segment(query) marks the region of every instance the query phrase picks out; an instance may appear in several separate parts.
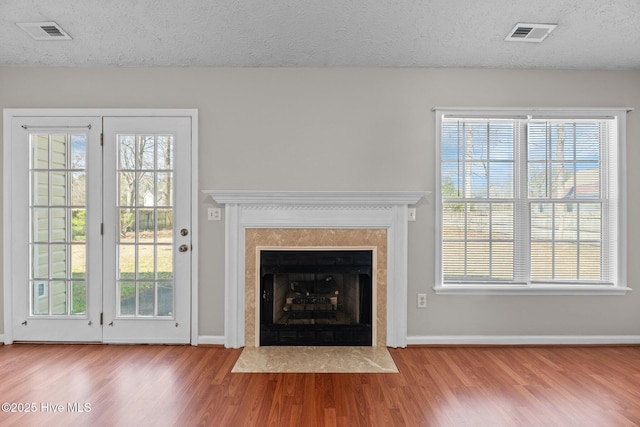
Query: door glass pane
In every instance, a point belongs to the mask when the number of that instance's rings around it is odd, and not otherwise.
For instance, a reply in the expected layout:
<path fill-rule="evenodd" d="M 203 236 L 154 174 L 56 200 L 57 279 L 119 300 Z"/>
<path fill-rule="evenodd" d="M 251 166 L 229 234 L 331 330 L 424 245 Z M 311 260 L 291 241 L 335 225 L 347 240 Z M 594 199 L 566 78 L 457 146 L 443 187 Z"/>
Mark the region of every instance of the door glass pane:
<path fill-rule="evenodd" d="M 86 283 L 83 281 L 72 281 L 72 314 L 84 314 L 86 311 Z"/>
<path fill-rule="evenodd" d="M 118 280 L 119 298 L 119 316 L 142 316 L 146 317 L 161 316 L 173 316 L 174 311 L 173 284 L 173 233 L 173 139 L 173 135 L 156 135 L 144 133 L 135 135 L 129 134 L 120 134 L 116 136 L 119 156 L 118 185 L 118 210 L 120 222 L 120 233 L 117 253 L 119 270 Z"/>
<path fill-rule="evenodd" d="M 173 264 L 172 260 L 173 252 L 173 246 L 169 244 L 157 245 L 157 263 L 158 267 L 157 272 L 157 278 L 160 280 L 173 280 Z"/>
<path fill-rule="evenodd" d="M 118 190 L 119 198 L 118 196 L 120 206 L 134 206 L 135 194 L 135 172 L 131 171 L 122 171 L 118 174 L 119 178 L 119 186 Z"/>
<path fill-rule="evenodd" d="M 30 161 L 31 193 L 29 197 L 30 229 L 29 243 L 31 248 L 30 290 L 31 294 L 30 315 L 48 315 L 69 316 L 86 314 L 86 286 L 84 281 L 86 276 L 86 133 L 56 133 L 46 134 L 40 133 L 29 135 L 31 157 Z"/>
<path fill-rule="evenodd" d="M 119 316 L 134 316 L 136 312 L 136 299 L 135 282 L 129 282 L 119 281 Z"/>
<path fill-rule="evenodd" d="M 41 242 L 45 243 L 49 241 L 49 209 L 45 208 L 32 208 L 32 225 L 33 229 L 32 240 L 34 242 Z"/>
<path fill-rule="evenodd" d="M 49 151 L 48 147 L 49 143 L 49 136 L 46 134 L 33 134 L 29 137 L 31 138 L 32 165 L 34 169 L 45 169 L 45 170 L 49 168 Z"/>
<path fill-rule="evenodd" d="M 69 204 L 70 200 L 68 200 L 67 193 L 68 188 L 67 183 L 67 173 L 65 172 L 55 171 L 57 172 L 50 172 L 50 179 L 51 183 L 50 188 L 50 205 L 63 206 Z"/>
<path fill-rule="evenodd" d="M 67 143 L 68 139 L 67 134 L 63 134 L 59 135 L 50 135 L 49 151 L 50 161 L 50 167 L 53 169 L 68 169 L 70 165 L 68 165 L 67 160 L 67 155 L 70 149 L 70 144 Z"/>
<path fill-rule="evenodd" d="M 138 174 L 137 184 L 138 182 L 137 199 L 136 205 L 139 206 L 145 206 L 145 207 L 154 205 L 154 181 L 155 181 L 153 172 L 142 172 Z"/>
<path fill-rule="evenodd" d="M 71 168 L 74 169 L 84 170 L 86 167 L 86 137 L 79 135 L 71 135 Z"/>
<path fill-rule="evenodd" d="M 118 140 L 118 144 L 119 160 L 120 170 L 135 170 L 135 135 L 119 135 Z"/>
<path fill-rule="evenodd" d="M 157 290 L 158 294 L 158 316 L 172 316 L 173 306 L 172 302 L 173 300 L 173 282 L 159 282 Z"/>
<path fill-rule="evenodd" d="M 138 226 L 138 243 L 145 244 L 153 244 L 155 239 L 154 240 L 155 232 L 155 213 L 154 209 L 138 209 L 138 218 L 137 222 Z"/>
<path fill-rule="evenodd" d="M 173 180 L 173 174 L 169 172 L 159 172 L 156 176 L 156 204 L 159 206 L 173 206 L 173 194 L 172 190 Z"/>
<path fill-rule="evenodd" d="M 173 209 L 156 209 L 156 219 L 157 233 L 156 240 L 160 243 L 169 244 L 172 242 L 173 234 Z"/>
<path fill-rule="evenodd" d="M 67 241 L 68 220 L 67 215 L 67 210 L 64 208 L 51 208 L 50 211 L 51 219 L 50 217 L 51 225 L 51 235 L 50 240 L 53 242 L 63 242 Z"/>
<path fill-rule="evenodd" d="M 34 206 L 43 205 L 45 206 L 48 205 L 49 197 L 49 173 L 46 171 L 32 171 L 31 201 Z"/>
<path fill-rule="evenodd" d="M 45 315 L 49 314 L 49 301 L 48 297 L 49 293 L 48 282 L 44 281 L 36 281 L 32 283 L 32 295 L 31 304 L 32 302 L 31 313 L 33 315 Z"/>
<path fill-rule="evenodd" d="M 137 139 L 138 143 L 138 150 L 137 169 L 142 170 L 154 170 L 154 156 L 156 145 L 156 141 L 154 135 L 139 135 Z"/>
<path fill-rule="evenodd" d="M 86 203 L 86 174 L 83 172 L 72 172 L 71 193 L 71 204 L 77 206 L 84 206 Z"/>
<path fill-rule="evenodd" d="M 138 283 L 138 315 L 143 316 L 154 316 L 154 298 L 155 300 L 154 291 L 154 282 L 142 281 Z"/>
<path fill-rule="evenodd" d="M 71 246 L 71 253 L 72 279 L 84 279 L 86 276 L 86 248 L 84 244 L 77 244 Z"/>
<path fill-rule="evenodd" d="M 32 246 L 32 271 L 31 275 L 32 279 L 45 279 L 49 277 L 49 244 L 36 244 Z"/>
<path fill-rule="evenodd" d="M 73 242 L 82 242 L 86 241 L 86 209 L 71 209 L 72 239 Z"/>
<path fill-rule="evenodd" d="M 138 249 L 137 278 L 143 280 L 153 280 L 155 277 L 155 270 L 154 253 L 155 245 L 144 245 L 139 245 L 137 249 Z"/>
<path fill-rule="evenodd" d="M 67 282 L 63 281 L 53 281 L 51 284 L 51 292 L 52 314 L 57 315 L 63 315 L 67 314 Z"/>
<path fill-rule="evenodd" d="M 173 170 L 173 135 L 159 135 L 157 138 L 157 170 Z"/>
<path fill-rule="evenodd" d="M 119 211 L 119 242 L 128 242 L 132 243 L 135 242 L 135 231 L 136 227 L 135 216 L 135 210 L 131 208 L 120 208 Z"/>
<path fill-rule="evenodd" d="M 67 266 L 68 257 L 67 256 L 67 245 L 61 244 L 49 245 L 51 266 L 50 273 L 52 278 L 65 279 L 67 276 L 68 271 Z"/>
<path fill-rule="evenodd" d="M 124 245 L 120 244 L 118 252 L 119 258 L 119 264 L 118 279 L 125 281 L 134 280 L 135 278 L 135 249 L 136 249 L 134 245 Z"/>

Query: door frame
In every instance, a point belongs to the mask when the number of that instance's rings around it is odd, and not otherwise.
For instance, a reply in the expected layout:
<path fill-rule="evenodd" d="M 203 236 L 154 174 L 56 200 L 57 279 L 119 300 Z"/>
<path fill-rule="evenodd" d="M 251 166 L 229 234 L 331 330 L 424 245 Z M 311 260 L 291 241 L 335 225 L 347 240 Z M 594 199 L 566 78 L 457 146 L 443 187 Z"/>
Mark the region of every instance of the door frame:
<path fill-rule="evenodd" d="M 188 117 L 191 121 L 191 163 L 191 242 L 192 246 L 191 261 L 191 321 L 190 330 L 191 345 L 198 345 L 198 211 L 199 192 L 198 187 L 198 109 L 137 109 L 102 108 L 84 109 L 50 108 L 10 108 L 3 110 L 3 202 L 2 215 L 3 227 L 2 231 L 3 241 L 2 253 L 4 334 L 0 336 L 5 344 L 13 344 L 13 309 L 12 305 L 13 293 L 12 279 L 13 275 L 13 255 L 11 245 L 13 239 L 11 221 L 13 166 L 12 161 L 12 119 L 23 117 L 164 117 Z"/>

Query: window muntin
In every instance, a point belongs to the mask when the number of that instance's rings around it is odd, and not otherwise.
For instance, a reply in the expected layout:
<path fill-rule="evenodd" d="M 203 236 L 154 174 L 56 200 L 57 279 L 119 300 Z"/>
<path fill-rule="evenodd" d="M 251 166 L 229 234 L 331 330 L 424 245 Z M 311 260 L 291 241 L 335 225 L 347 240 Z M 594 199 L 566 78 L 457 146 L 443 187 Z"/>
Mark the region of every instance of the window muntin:
<path fill-rule="evenodd" d="M 518 285 L 553 284 L 617 284 L 618 247 L 617 168 L 617 118 L 533 118 L 524 114 L 518 118 L 482 117 L 476 114 L 466 117 L 458 113 L 453 118 L 440 111 L 439 169 L 440 233 L 440 286 L 463 284 L 514 284 Z"/>

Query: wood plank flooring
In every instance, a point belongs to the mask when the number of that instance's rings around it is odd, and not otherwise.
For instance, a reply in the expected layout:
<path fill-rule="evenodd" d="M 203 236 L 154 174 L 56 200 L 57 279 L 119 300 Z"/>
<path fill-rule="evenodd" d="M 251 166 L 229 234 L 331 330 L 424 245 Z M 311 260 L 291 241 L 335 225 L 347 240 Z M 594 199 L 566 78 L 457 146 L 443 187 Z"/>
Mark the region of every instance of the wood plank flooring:
<path fill-rule="evenodd" d="M 414 347 L 390 350 L 400 374 L 243 374 L 230 372 L 241 351 L 217 347 L 163 346 L 61 345 L 14 344 L 0 347 L 0 401 L 15 404 L 11 409 L 36 412 L 0 412 L 0 426 L 11 426 L 389 426 L 640 426 L 640 347 Z"/>

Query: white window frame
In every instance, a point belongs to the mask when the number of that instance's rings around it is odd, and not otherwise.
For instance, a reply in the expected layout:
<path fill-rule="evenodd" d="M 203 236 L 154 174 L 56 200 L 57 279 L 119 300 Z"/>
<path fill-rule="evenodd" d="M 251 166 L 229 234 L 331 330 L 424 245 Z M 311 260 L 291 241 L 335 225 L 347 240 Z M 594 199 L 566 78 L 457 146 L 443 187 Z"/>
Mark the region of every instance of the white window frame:
<path fill-rule="evenodd" d="M 434 289 L 437 294 L 506 295 L 623 295 L 632 289 L 627 287 L 626 192 L 626 114 L 633 110 L 628 108 L 484 108 L 437 107 L 433 109 L 435 113 L 435 190 L 436 198 L 435 227 L 436 231 L 435 248 L 435 285 Z M 611 240 L 617 241 L 616 276 L 611 284 L 550 283 L 530 282 L 524 283 L 508 283 L 474 282 L 444 283 L 442 263 L 442 212 L 441 175 L 441 136 L 443 117 L 451 117 L 488 119 L 493 118 L 506 118 L 528 120 L 534 118 L 567 119 L 617 118 L 618 156 L 617 160 L 618 178 L 617 186 L 619 197 L 617 215 L 617 237 Z M 528 245 L 529 241 L 519 243 Z M 528 221 L 524 227 L 528 228 Z"/>

